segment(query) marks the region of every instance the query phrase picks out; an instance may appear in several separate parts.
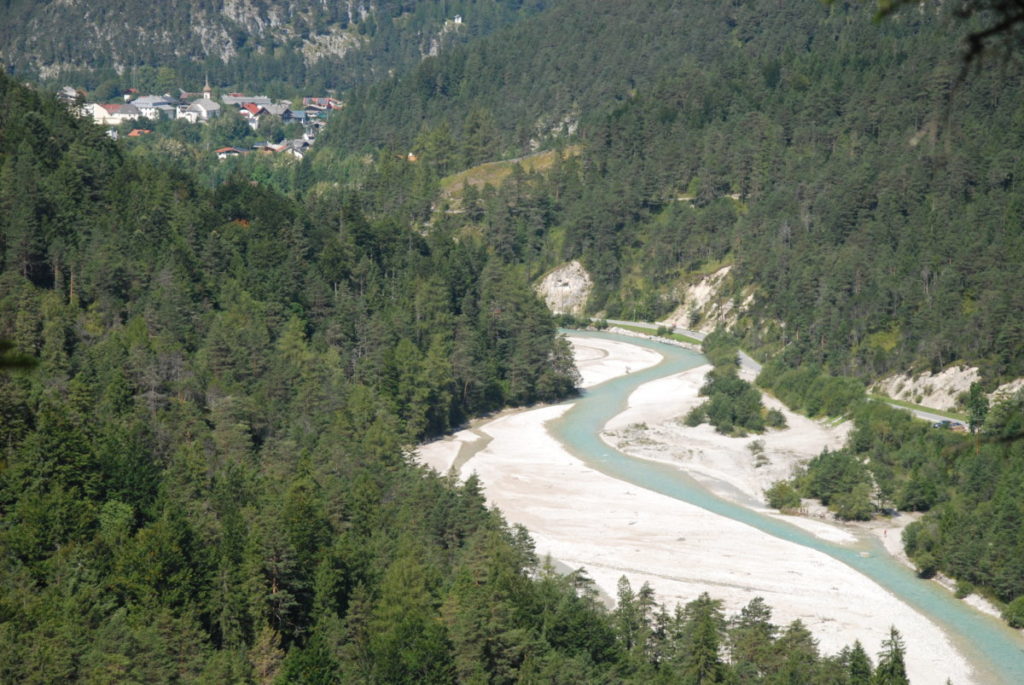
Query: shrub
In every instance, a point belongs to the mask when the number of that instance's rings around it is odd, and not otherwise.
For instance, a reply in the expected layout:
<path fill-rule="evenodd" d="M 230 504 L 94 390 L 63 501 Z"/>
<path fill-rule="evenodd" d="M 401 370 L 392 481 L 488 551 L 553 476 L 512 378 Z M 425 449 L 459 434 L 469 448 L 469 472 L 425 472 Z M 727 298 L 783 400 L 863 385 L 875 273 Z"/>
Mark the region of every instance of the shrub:
<path fill-rule="evenodd" d="M 935 557 L 929 552 L 924 552 L 914 558 L 917 569 L 917 573 L 920 578 L 927 579 L 934 577 L 938 570 L 938 563 Z"/>
<path fill-rule="evenodd" d="M 837 494 L 833 497 L 836 515 L 839 519 L 848 520 L 859 520 L 863 521 L 870 520 L 874 514 L 875 508 L 871 500 L 871 487 L 866 483 L 859 483 L 850 492 Z"/>
<path fill-rule="evenodd" d="M 748 450 L 749 450 L 754 458 L 754 464 L 755 468 L 759 468 L 771 463 L 765 452 L 765 445 L 763 440 L 754 440 L 747 445 Z"/>
<path fill-rule="evenodd" d="M 933 520 L 924 519 L 910 524 L 903 530 L 902 539 L 906 553 L 912 557 L 916 557 L 925 552 L 929 552 L 939 545 L 940 532 L 937 523 Z"/>
<path fill-rule="evenodd" d="M 790 510 L 799 508 L 801 501 L 799 494 L 789 481 L 776 481 L 765 493 L 769 505 L 773 508 L 781 510 Z"/>
<path fill-rule="evenodd" d="M 1017 597 L 1009 603 L 1002 613 L 1004 619 L 1008 622 L 1010 626 L 1017 629 L 1024 628 L 1024 594 Z"/>
<path fill-rule="evenodd" d="M 969 581 L 963 580 L 958 580 L 956 584 L 955 595 L 959 599 L 963 599 L 974 592 L 974 586 Z"/>
<path fill-rule="evenodd" d="M 558 326 L 563 328 L 574 329 L 585 328 L 588 323 L 586 319 L 577 318 L 577 317 L 570 313 L 563 313 L 555 317 L 555 321 Z"/>
<path fill-rule="evenodd" d="M 821 500 L 826 506 L 830 505 L 832 499 L 844 494 L 853 492 L 859 485 L 868 483 L 870 476 L 864 464 L 856 457 L 845 450 L 830 451 L 826 448 L 821 454 L 810 461 L 807 468 L 808 476 L 808 494 Z"/>
<path fill-rule="evenodd" d="M 784 415 L 779 409 L 771 409 L 766 412 L 764 423 L 767 427 L 775 429 L 782 429 L 787 427 L 787 423 Z"/>
<path fill-rule="evenodd" d="M 691 410 L 686 416 L 684 420 L 684 425 L 691 427 L 696 427 L 705 421 L 706 417 L 705 405 L 703 404 Z"/>

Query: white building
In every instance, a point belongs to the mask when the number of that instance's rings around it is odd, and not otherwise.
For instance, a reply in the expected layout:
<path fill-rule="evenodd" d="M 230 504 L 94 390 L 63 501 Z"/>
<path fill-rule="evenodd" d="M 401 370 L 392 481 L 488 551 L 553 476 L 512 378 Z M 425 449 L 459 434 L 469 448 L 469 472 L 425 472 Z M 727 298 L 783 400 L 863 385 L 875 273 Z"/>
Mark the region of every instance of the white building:
<path fill-rule="evenodd" d="M 163 118 L 175 118 L 177 110 L 178 101 L 170 96 L 150 95 L 146 95 L 138 98 L 130 103 L 140 110 L 144 117 L 155 120 Z"/>
<path fill-rule="evenodd" d="M 89 103 L 84 106 L 84 113 L 89 116 L 98 124 L 106 126 L 116 126 L 126 121 L 139 119 L 142 115 L 141 111 L 131 103 L 120 104 L 122 103 L 108 104 Z"/>
<path fill-rule="evenodd" d="M 221 105 L 212 99 L 212 90 L 207 82 L 203 91 L 203 97 L 195 100 L 191 104 L 185 105 L 179 105 L 177 112 L 177 118 L 183 118 L 191 123 L 206 122 L 221 115 Z"/>
<path fill-rule="evenodd" d="M 206 122 L 221 115 L 221 108 L 219 104 L 214 101 L 203 98 L 195 101 L 186 107 L 183 114 L 179 106 L 178 118 L 185 118 L 191 123 Z"/>

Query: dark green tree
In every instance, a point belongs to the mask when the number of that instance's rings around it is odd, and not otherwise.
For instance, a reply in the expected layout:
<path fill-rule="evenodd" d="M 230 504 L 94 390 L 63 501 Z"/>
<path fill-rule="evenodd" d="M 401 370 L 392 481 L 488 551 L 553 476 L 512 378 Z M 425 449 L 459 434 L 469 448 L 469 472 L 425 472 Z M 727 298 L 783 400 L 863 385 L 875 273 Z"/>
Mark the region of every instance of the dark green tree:
<path fill-rule="evenodd" d="M 882 648 L 872 682 L 876 685 L 905 685 L 910 682 L 906 674 L 905 657 L 905 649 L 902 637 L 895 627 L 892 627 L 888 638 L 883 641 Z"/>

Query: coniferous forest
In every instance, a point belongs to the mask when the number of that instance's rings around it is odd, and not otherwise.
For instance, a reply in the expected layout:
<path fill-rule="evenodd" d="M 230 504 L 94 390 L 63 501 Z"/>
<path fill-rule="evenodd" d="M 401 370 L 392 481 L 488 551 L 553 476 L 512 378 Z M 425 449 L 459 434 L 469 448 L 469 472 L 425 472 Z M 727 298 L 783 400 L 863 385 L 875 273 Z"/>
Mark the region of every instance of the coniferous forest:
<path fill-rule="evenodd" d="M 61 43 L 53 32 L 19 43 L 18 77 L 0 79 L 0 682 L 590 682 L 903 683 L 903 637 L 894 630 L 878 655 L 857 644 L 824 656 L 802 623 L 779 626 L 758 597 L 733 616 L 707 593 L 680 607 L 658 607 L 651 588 L 620 584 L 615 609 L 607 609 L 583 569 L 559 574 L 535 554 L 528 533 L 487 508 L 480 483 L 432 473 L 412 460 L 413 446 L 496 410 L 571 397 L 580 381 L 567 344 L 531 284 L 557 264 L 579 258 L 596 281 L 587 314 L 654 321 L 678 306 L 685 285 L 724 266 L 732 267 L 722 293 L 743 310 L 721 348 L 704 415 L 732 432 L 761 431 L 767 418 L 731 366 L 737 344 L 768 360 L 758 384 L 811 416 L 852 416 L 856 425 L 846 448 L 822 454 L 776 495 L 816 497 L 852 520 L 892 507 L 929 513 L 907 530 L 907 550 L 925 576 L 942 571 L 1006 604 L 1009 622 L 1024 626 L 1023 402 L 1020 396 L 979 413 L 974 437 L 941 432 L 862 396 L 865 382 L 896 371 L 937 370 L 962 361 L 979 367 L 984 389 L 1024 374 L 1024 126 L 1020 58 L 964 60 L 961 37 L 988 24 L 935 2 L 876 21 L 864 3 L 700 3 L 680 0 L 499 2 L 380 2 L 365 15 L 351 2 L 322 16 L 298 2 L 285 30 L 255 31 L 272 17 L 261 4 L 247 23 L 217 25 L 232 47 L 215 55 L 201 36 L 163 42 L 124 38 L 135 65 L 77 34 Z M 207 75 L 222 89 L 335 90 L 345 101 L 305 160 L 269 169 L 255 157 L 222 164 L 144 141 L 114 141 L 47 93 L 20 82 L 62 62 L 89 87 L 120 92 L 139 80 L 188 88 Z M 65 20 L 50 4 L 7 2 L 3 36 Z M 365 48 L 313 62 L 297 53 L 307 39 L 335 30 L 351 32 Z M 453 188 L 454 174 L 503 158 L 512 169 L 503 181 Z M 430 39 L 459 11 L 470 26 L 431 51 Z M 186 26 L 191 15 L 162 5 L 153 25 Z M 540 149 L 551 165 L 531 170 L 523 157 Z M 189 144 L 213 147 L 216 123 Z M 726 395 L 749 400 L 740 413 Z"/>
<path fill-rule="evenodd" d="M 2 333 L 16 349 L 39 360 L 35 369 L 0 374 L 3 461 L 0 473 L 0 678 L 5 682 L 361 682 L 546 681 L 715 682 L 747 674 L 772 682 L 859 682 L 872 673 L 872 660 L 859 644 L 825 657 L 803 625 L 774 626 L 770 608 L 755 598 L 740 614 L 726 617 L 719 602 L 705 595 L 674 611 L 655 605 L 651 589 L 620 584 L 617 609 L 607 611 L 583 570 L 559 576 L 535 556 L 528 534 L 487 509 L 475 478 L 461 484 L 412 464 L 407 447 L 491 408 L 565 397 L 578 381 L 566 344 L 555 337 L 553 320 L 516 270 L 474 241 L 412 231 L 354 191 L 297 202 L 239 177 L 207 191 L 181 172 L 133 160 L 96 128 L 74 118 L 56 101 L 3 78 L 0 83 L 3 224 Z M 902 667 L 902 637 L 894 632 L 877 668 Z"/>
<path fill-rule="evenodd" d="M 255 90 L 282 97 L 283 93 L 341 91 L 382 78 L 395 69 L 404 69 L 444 47 L 478 38 L 543 9 L 546 3 L 538 0 L 340 0 L 328 3 L 305 0 L 224 3 L 210 0 L 185 0 L 156 4 L 128 0 L 69 3 L 58 0 L 5 0 L 0 6 L 0 62 L 51 84 L 72 81 L 91 91 L 110 92 L 131 86 L 142 91 L 177 94 L 179 89 L 197 90 L 206 78 L 244 90 Z M 458 27 L 452 25 L 456 15 L 464 20 Z"/>
<path fill-rule="evenodd" d="M 957 38 L 971 28 L 945 7 L 929 4 L 877 24 L 863 5 L 764 2 L 734 3 L 643 2 L 594 6 L 580 0 L 419 65 L 409 73 L 357 91 L 327 141 L 343 153 L 389 146 L 413 150 L 441 176 L 483 160 L 520 155 L 536 144 L 557 145 L 572 128 L 583 152 L 543 177 L 528 174 L 470 199 L 462 222 L 484 225 L 494 249 L 508 260 L 529 264 L 537 275 L 565 259 L 580 257 L 597 282 L 589 307 L 612 318 L 655 320 L 679 304 L 678 287 L 689 275 L 732 264 L 731 295 L 754 303 L 736 330 L 747 346 L 773 356 L 784 352 L 790 365 L 814 361 L 840 374 L 872 376 L 913 367 L 938 370 L 959 359 L 978 364 L 989 381 L 1024 375 L 1024 301 L 1017 283 L 1024 260 L 1020 177 L 1024 139 L 1019 104 L 1023 81 L 1017 58 L 967 67 Z M 325 169 L 336 157 L 324 151 L 316 162 Z"/>

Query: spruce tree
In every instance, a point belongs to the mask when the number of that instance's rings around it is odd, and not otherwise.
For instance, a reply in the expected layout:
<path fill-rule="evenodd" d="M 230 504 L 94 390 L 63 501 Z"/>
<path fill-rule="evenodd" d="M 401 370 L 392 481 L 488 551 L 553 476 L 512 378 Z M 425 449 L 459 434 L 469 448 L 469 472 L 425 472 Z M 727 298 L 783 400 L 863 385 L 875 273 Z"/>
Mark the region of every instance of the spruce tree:
<path fill-rule="evenodd" d="M 882 644 L 882 650 L 879 654 L 879 661 L 873 679 L 873 685 L 909 685 L 909 680 L 906 672 L 905 659 L 905 649 L 902 637 L 894 625 L 890 630 L 889 636 Z"/>

